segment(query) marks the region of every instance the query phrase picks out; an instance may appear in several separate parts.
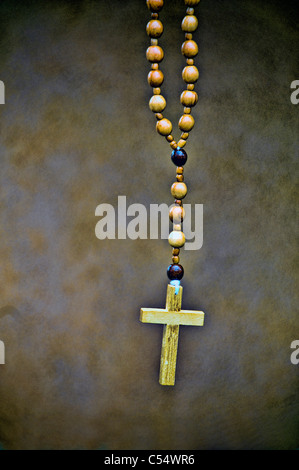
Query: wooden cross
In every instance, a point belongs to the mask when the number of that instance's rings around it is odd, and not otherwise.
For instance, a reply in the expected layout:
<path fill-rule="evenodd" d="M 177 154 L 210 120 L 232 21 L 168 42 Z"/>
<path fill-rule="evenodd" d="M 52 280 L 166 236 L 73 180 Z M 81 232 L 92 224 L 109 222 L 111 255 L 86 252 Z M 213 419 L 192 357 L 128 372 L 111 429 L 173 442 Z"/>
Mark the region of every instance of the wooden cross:
<path fill-rule="evenodd" d="M 179 325 L 203 326 L 204 322 L 204 313 L 200 311 L 186 310 L 181 310 L 183 288 L 180 285 L 176 294 L 176 287 L 168 284 L 167 288 L 166 305 L 166 309 L 141 308 L 140 315 L 140 321 L 144 323 L 164 324 L 161 357 L 159 383 L 162 385 L 175 385 L 175 380 L 176 363 L 179 331 Z"/>

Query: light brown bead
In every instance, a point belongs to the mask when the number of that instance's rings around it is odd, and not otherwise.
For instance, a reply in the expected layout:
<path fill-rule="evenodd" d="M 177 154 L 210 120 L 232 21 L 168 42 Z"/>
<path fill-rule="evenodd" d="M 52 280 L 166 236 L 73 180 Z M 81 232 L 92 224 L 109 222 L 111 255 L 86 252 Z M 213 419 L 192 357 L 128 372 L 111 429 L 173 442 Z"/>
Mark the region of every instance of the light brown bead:
<path fill-rule="evenodd" d="M 179 206 L 172 206 L 169 212 L 169 217 L 171 221 L 172 222 L 176 224 L 182 222 L 185 216 L 185 211 L 183 207 Z"/>
<path fill-rule="evenodd" d="M 171 189 L 171 193 L 173 197 L 179 200 L 183 199 L 186 196 L 187 192 L 187 187 L 185 183 L 181 182 L 176 182 L 172 184 Z"/>
<path fill-rule="evenodd" d="M 191 107 L 195 106 L 198 100 L 198 96 L 196 92 L 187 90 L 183 91 L 180 97 L 181 104 L 182 104 L 187 107 Z"/>
<path fill-rule="evenodd" d="M 166 135 L 166 138 L 168 142 L 172 142 L 174 140 L 172 135 L 168 135 L 167 137 Z"/>
<path fill-rule="evenodd" d="M 198 25 L 198 19 L 196 18 L 197 17 L 192 15 L 188 15 L 184 17 L 182 21 L 181 27 L 184 32 L 192 33 L 193 32 L 197 29 Z"/>
<path fill-rule="evenodd" d="M 184 180 L 184 175 L 178 175 L 177 174 L 176 179 L 178 182 L 183 182 Z"/>
<path fill-rule="evenodd" d="M 178 174 L 183 174 L 184 170 L 184 167 L 177 167 L 176 172 Z"/>
<path fill-rule="evenodd" d="M 159 68 L 159 64 L 157 63 L 152 63 L 151 68 L 153 70 L 158 70 Z"/>
<path fill-rule="evenodd" d="M 164 57 L 164 53 L 162 48 L 159 46 L 149 46 L 146 51 L 146 57 L 149 62 L 153 62 L 158 63 L 162 61 Z"/>
<path fill-rule="evenodd" d="M 193 127 L 195 122 L 193 116 L 190 114 L 185 114 L 180 118 L 179 123 L 179 127 L 182 131 L 187 132 L 189 132 Z"/>
<path fill-rule="evenodd" d="M 185 4 L 186 5 L 192 7 L 197 5 L 198 3 L 199 5 L 200 0 L 184 0 Z"/>
<path fill-rule="evenodd" d="M 179 206 L 182 206 L 182 201 L 178 199 L 175 199 L 175 204 Z"/>
<path fill-rule="evenodd" d="M 181 231 L 181 224 L 174 224 L 173 226 L 173 230 L 176 231 Z"/>
<path fill-rule="evenodd" d="M 195 86 L 194 84 L 187 84 L 187 90 L 189 91 L 193 91 Z"/>
<path fill-rule="evenodd" d="M 146 31 L 149 37 L 154 38 L 158 38 L 162 35 L 163 31 L 163 25 L 161 21 L 159 20 L 152 20 L 148 22 L 146 27 Z"/>
<path fill-rule="evenodd" d="M 183 148 L 186 144 L 186 140 L 182 139 L 181 138 L 178 142 L 178 147 Z"/>
<path fill-rule="evenodd" d="M 190 7 L 189 6 L 186 10 L 187 15 L 194 15 L 194 8 Z"/>
<path fill-rule="evenodd" d="M 191 108 L 189 107 L 184 107 L 184 114 L 190 114 L 191 112 Z"/>
<path fill-rule="evenodd" d="M 183 69 L 182 74 L 182 76 L 183 80 L 187 83 L 194 83 L 198 80 L 199 76 L 199 74 L 198 70 L 196 66 L 187 66 Z"/>
<path fill-rule="evenodd" d="M 189 65 L 194 65 L 194 60 L 190 58 L 187 58 L 186 62 L 188 66 Z"/>
<path fill-rule="evenodd" d="M 153 12 L 160 12 L 163 7 L 164 1 L 162 0 L 146 0 L 147 5 L 149 9 Z"/>
<path fill-rule="evenodd" d="M 185 33 L 185 39 L 188 40 L 192 40 L 192 36 L 193 38 L 192 33 Z"/>
<path fill-rule="evenodd" d="M 180 260 L 180 257 L 178 256 L 173 256 L 172 259 L 173 264 L 179 264 Z"/>
<path fill-rule="evenodd" d="M 168 119 L 164 118 L 157 122 L 156 127 L 157 132 L 161 135 L 166 136 L 172 133 L 172 124 Z"/>
<path fill-rule="evenodd" d="M 187 132 L 183 132 L 181 135 L 181 139 L 187 140 L 189 136 L 189 133 Z"/>
<path fill-rule="evenodd" d="M 172 231 L 169 236 L 168 238 L 169 244 L 173 247 L 180 248 L 184 246 L 185 242 L 185 236 L 183 232 L 179 231 Z"/>
<path fill-rule="evenodd" d="M 164 110 L 166 106 L 166 102 L 165 98 L 161 95 L 153 95 L 150 100 L 149 103 L 150 110 L 156 113 L 160 113 Z"/>
<path fill-rule="evenodd" d="M 180 253 L 180 249 L 178 248 L 173 248 L 172 251 L 172 255 L 174 256 L 178 256 Z"/>
<path fill-rule="evenodd" d="M 173 150 L 175 150 L 177 147 L 178 146 L 175 140 L 174 139 L 171 143 L 170 141 L 170 145 Z"/>
<path fill-rule="evenodd" d="M 153 87 L 160 87 L 162 84 L 164 80 L 164 76 L 161 70 L 151 70 L 149 73 L 147 78 L 148 80 L 149 85 Z"/>
<path fill-rule="evenodd" d="M 160 95 L 161 93 L 161 89 L 158 87 L 154 87 L 153 90 L 153 94 L 156 95 Z"/>
<path fill-rule="evenodd" d="M 161 113 L 156 113 L 155 115 L 157 120 L 159 120 L 163 119 L 163 114 Z"/>
<path fill-rule="evenodd" d="M 184 56 L 188 58 L 192 58 L 196 56 L 198 53 L 198 47 L 196 42 L 192 40 L 187 40 L 182 44 L 181 51 Z"/>

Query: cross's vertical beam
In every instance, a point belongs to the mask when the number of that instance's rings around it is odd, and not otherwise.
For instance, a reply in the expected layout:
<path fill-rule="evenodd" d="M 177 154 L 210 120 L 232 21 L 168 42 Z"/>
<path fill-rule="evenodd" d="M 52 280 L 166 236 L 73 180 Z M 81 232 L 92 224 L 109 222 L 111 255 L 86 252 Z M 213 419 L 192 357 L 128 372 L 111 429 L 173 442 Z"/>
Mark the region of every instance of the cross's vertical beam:
<path fill-rule="evenodd" d="M 161 357 L 160 368 L 159 383 L 162 385 L 174 385 L 175 381 L 176 363 L 179 333 L 179 325 L 166 324 L 163 328 L 163 333 Z M 177 294 L 175 294 L 175 286 L 167 285 L 166 310 L 174 312 L 179 312 L 181 309 L 183 289 L 181 285 Z"/>

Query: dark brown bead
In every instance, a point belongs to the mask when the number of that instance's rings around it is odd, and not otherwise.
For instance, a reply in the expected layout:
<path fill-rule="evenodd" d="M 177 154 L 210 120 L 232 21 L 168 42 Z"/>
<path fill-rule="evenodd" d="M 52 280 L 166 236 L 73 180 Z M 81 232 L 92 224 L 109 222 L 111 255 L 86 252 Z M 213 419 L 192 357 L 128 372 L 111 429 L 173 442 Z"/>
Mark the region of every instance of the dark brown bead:
<path fill-rule="evenodd" d="M 182 266 L 179 264 L 172 264 L 168 267 L 167 271 L 167 275 L 170 280 L 180 280 L 182 279 L 184 274 L 184 270 Z"/>
<path fill-rule="evenodd" d="M 173 163 L 177 166 L 181 167 L 186 164 L 187 158 L 187 153 L 182 149 L 178 149 L 173 150 L 171 154 L 171 159 Z"/>
<path fill-rule="evenodd" d="M 173 256 L 178 256 L 180 252 L 180 249 L 178 248 L 173 248 L 172 253 Z"/>

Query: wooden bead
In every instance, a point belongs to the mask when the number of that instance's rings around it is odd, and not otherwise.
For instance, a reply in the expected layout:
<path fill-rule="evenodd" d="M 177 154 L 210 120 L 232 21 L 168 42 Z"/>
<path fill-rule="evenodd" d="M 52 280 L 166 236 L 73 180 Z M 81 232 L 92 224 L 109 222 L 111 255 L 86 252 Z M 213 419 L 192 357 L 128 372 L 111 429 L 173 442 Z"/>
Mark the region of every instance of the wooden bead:
<path fill-rule="evenodd" d="M 159 64 L 157 63 L 152 63 L 151 68 L 153 70 L 158 70 L 159 68 Z"/>
<path fill-rule="evenodd" d="M 153 46 L 157 46 L 158 44 L 158 39 L 152 38 L 151 39 L 151 45 Z M 189 64 L 192 65 L 194 64 Z"/>
<path fill-rule="evenodd" d="M 188 40 L 192 40 L 192 33 L 185 33 L 185 39 Z"/>
<path fill-rule="evenodd" d="M 181 104 L 188 107 L 192 107 L 195 106 L 198 100 L 198 96 L 196 92 L 187 90 L 186 90 L 184 91 L 183 91 L 180 97 Z"/>
<path fill-rule="evenodd" d="M 158 38 L 162 35 L 163 31 L 163 25 L 161 21 L 157 20 L 153 20 L 149 21 L 146 27 L 146 31 L 149 37 L 154 38 Z"/>
<path fill-rule="evenodd" d="M 187 66 L 183 69 L 182 74 L 182 76 L 183 80 L 187 83 L 194 83 L 198 80 L 199 76 L 199 74 L 198 70 L 196 66 Z"/>
<path fill-rule="evenodd" d="M 162 0 L 146 0 L 147 5 L 150 11 L 151 10 L 153 12 L 160 12 L 163 7 L 164 1 Z"/>
<path fill-rule="evenodd" d="M 194 60 L 190 58 L 189 57 L 186 61 L 187 65 L 194 65 Z"/>
<path fill-rule="evenodd" d="M 174 256 L 178 256 L 180 253 L 180 249 L 178 248 L 173 248 L 172 251 L 172 255 Z"/>
<path fill-rule="evenodd" d="M 158 63 L 162 61 L 164 57 L 164 53 L 162 48 L 159 46 L 149 46 L 146 51 L 146 57 L 149 62 L 153 62 Z"/>
<path fill-rule="evenodd" d="M 175 149 L 171 154 L 171 159 L 174 164 L 179 167 L 183 167 L 183 164 L 184 166 L 186 162 L 188 157 L 187 158 L 187 153 L 183 150 L 179 149 Z"/>
<path fill-rule="evenodd" d="M 153 90 L 153 94 L 156 95 L 160 95 L 161 93 L 161 89 L 158 87 L 154 87 Z"/>
<path fill-rule="evenodd" d="M 175 204 L 179 206 L 182 206 L 182 201 L 178 199 L 175 199 Z"/>
<path fill-rule="evenodd" d="M 177 174 L 176 179 L 178 182 L 183 182 L 184 180 L 184 175 L 178 175 Z"/>
<path fill-rule="evenodd" d="M 182 222 L 185 216 L 185 211 L 183 207 L 179 206 L 172 206 L 169 212 L 169 215 L 170 221 L 176 224 Z"/>
<path fill-rule="evenodd" d="M 187 132 L 183 132 L 181 135 L 181 137 L 182 139 L 187 140 L 189 136 L 189 133 Z"/>
<path fill-rule="evenodd" d="M 158 121 L 156 125 L 156 129 L 160 135 L 166 136 L 172 133 L 172 124 L 168 119 L 164 118 L 159 121 Z"/>
<path fill-rule="evenodd" d="M 189 132 L 193 127 L 195 122 L 193 116 L 190 114 L 185 114 L 180 118 L 179 123 L 179 127 L 182 131 L 187 132 Z"/>
<path fill-rule="evenodd" d="M 173 264 L 169 266 L 167 270 L 167 275 L 170 280 L 180 280 L 182 279 L 184 274 L 184 270 L 182 266 L 179 264 Z"/>
<path fill-rule="evenodd" d="M 199 5 L 200 0 L 184 0 L 185 4 L 186 5 L 192 7 L 197 5 L 198 3 Z"/>
<path fill-rule="evenodd" d="M 179 166 L 178 168 L 177 166 L 176 173 L 179 174 L 183 174 L 184 170 L 183 166 Z M 181 151 L 185 153 L 187 152 L 183 151 Z"/>
<path fill-rule="evenodd" d="M 189 91 L 193 91 L 195 86 L 194 84 L 187 84 L 187 90 Z"/>
<path fill-rule="evenodd" d="M 171 193 L 173 197 L 179 200 L 183 199 L 186 196 L 187 192 L 187 187 L 185 183 L 181 182 L 176 182 L 172 184 L 171 189 Z"/>
<path fill-rule="evenodd" d="M 181 27 L 184 32 L 192 33 L 193 32 L 197 29 L 198 25 L 198 19 L 193 15 L 188 15 L 184 17 L 182 21 Z"/>
<path fill-rule="evenodd" d="M 155 87 L 160 87 L 162 84 L 164 80 L 164 76 L 161 70 L 151 70 L 148 75 L 147 79 L 150 86 Z"/>
<path fill-rule="evenodd" d="M 181 231 L 181 224 L 174 224 L 173 226 L 173 230 L 176 231 Z"/>
<path fill-rule="evenodd" d="M 168 135 L 167 137 L 166 135 L 166 138 L 168 142 L 172 142 L 174 140 L 172 135 Z"/>
<path fill-rule="evenodd" d="M 164 110 L 166 106 L 166 102 L 165 98 L 161 95 L 160 94 L 158 95 L 153 95 L 150 100 L 149 103 L 150 110 L 156 113 L 160 113 Z"/>
<path fill-rule="evenodd" d="M 191 112 L 191 108 L 189 107 L 184 107 L 184 114 L 190 114 Z"/>
<path fill-rule="evenodd" d="M 159 120 L 163 119 L 163 114 L 161 113 L 156 113 L 155 115 L 157 120 Z"/>
<path fill-rule="evenodd" d="M 198 47 L 196 42 L 192 40 L 188 40 L 183 43 L 181 49 L 182 54 L 186 57 L 191 58 L 195 57 L 198 53 Z"/>
<path fill-rule="evenodd" d="M 190 7 L 189 6 L 186 10 L 187 15 L 194 15 L 194 8 Z"/>
<path fill-rule="evenodd" d="M 171 142 L 170 143 L 171 148 L 175 150 L 177 148 L 177 144 L 175 140 L 174 140 Z"/>
<path fill-rule="evenodd" d="M 180 248 L 185 245 L 185 236 L 183 232 L 179 231 L 172 231 L 169 236 L 168 239 L 169 244 L 173 247 Z"/>
<path fill-rule="evenodd" d="M 180 257 L 178 256 L 173 256 L 172 259 L 173 264 L 179 264 L 180 260 Z"/>
<path fill-rule="evenodd" d="M 186 144 L 186 140 L 182 139 L 181 138 L 178 142 L 178 147 L 183 148 Z"/>

